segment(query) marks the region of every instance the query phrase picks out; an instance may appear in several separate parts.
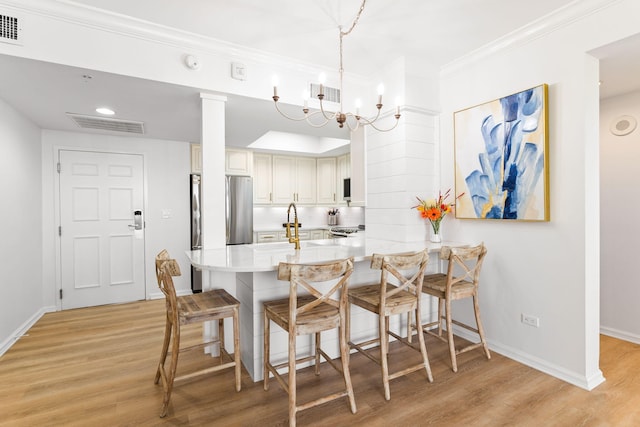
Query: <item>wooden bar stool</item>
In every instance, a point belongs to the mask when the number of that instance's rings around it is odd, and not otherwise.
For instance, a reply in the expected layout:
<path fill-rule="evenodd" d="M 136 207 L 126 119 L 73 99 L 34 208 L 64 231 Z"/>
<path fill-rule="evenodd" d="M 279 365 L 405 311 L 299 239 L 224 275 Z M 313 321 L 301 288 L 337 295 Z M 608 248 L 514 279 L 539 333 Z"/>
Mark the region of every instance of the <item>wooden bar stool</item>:
<path fill-rule="evenodd" d="M 166 301 L 166 323 L 164 340 L 154 382 L 158 384 L 161 378 L 164 391 L 163 402 L 160 417 L 166 416 L 174 382 L 195 377 L 228 368 L 235 367 L 235 385 L 236 391 L 241 391 L 241 372 L 239 326 L 239 301 L 222 289 L 217 289 L 196 294 L 177 297 L 172 278 L 181 274 L 178 263 L 170 257 L 164 249 L 156 258 L 156 272 L 160 289 L 164 293 Z M 220 350 L 219 364 L 211 367 L 176 377 L 176 372 L 179 353 L 184 351 L 206 347 L 218 343 Z M 180 332 L 181 326 L 195 323 L 201 323 L 218 319 L 218 338 L 184 348 L 180 348 Z M 224 318 L 233 318 L 234 348 L 234 358 L 230 356 L 224 347 Z M 168 371 L 165 364 L 171 342 L 171 358 Z"/>
<path fill-rule="evenodd" d="M 353 270 L 353 258 L 321 264 L 312 265 L 280 263 L 278 270 L 278 280 L 289 280 L 290 285 L 289 298 L 264 302 L 264 389 L 268 390 L 269 373 L 273 374 L 277 381 L 289 395 L 289 425 L 295 427 L 297 412 L 346 396 L 349 401 L 351 412 L 356 413 L 356 407 L 348 363 L 348 347 L 345 325 L 348 301 L 347 296 L 348 282 Z M 330 365 L 343 374 L 345 389 L 303 404 L 297 403 L 296 388 L 296 365 L 303 362 L 314 361 L 316 375 L 319 375 L 321 355 Z M 288 362 L 273 366 L 270 359 L 270 321 L 272 321 L 288 332 Z M 341 368 L 321 349 L 321 331 L 338 328 L 341 359 Z M 315 349 L 312 355 L 296 359 L 296 336 L 315 333 Z M 283 377 L 277 370 L 288 366 L 288 382 Z M 319 284 L 330 287 L 328 291 L 321 291 L 317 288 Z"/>
<path fill-rule="evenodd" d="M 389 316 L 399 314 L 414 313 L 416 322 L 420 323 L 421 315 L 421 302 L 423 278 L 428 260 L 427 250 L 417 252 L 385 255 L 379 254 L 372 255 L 371 269 L 381 269 L 381 279 L 379 283 L 357 287 L 349 289 L 349 300 L 351 304 L 356 305 L 378 315 L 379 323 L 379 334 L 378 338 L 359 343 L 348 342 L 350 346 L 381 366 L 384 389 L 385 399 L 390 400 L 389 380 L 393 379 L 421 369 L 425 369 L 429 383 L 433 381 L 423 335 L 418 333 L 418 349 L 410 342 L 411 334 L 406 339 L 389 330 Z M 420 363 L 390 374 L 388 366 L 388 357 L 389 335 L 393 337 L 404 344 L 420 352 L 422 357 Z M 363 347 L 379 342 L 379 358 Z"/>
<path fill-rule="evenodd" d="M 478 299 L 478 290 L 480 270 L 487 250 L 483 243 L 474 247 L 441 247 L 440 258 L 448 261 L 447 273 L 426 275 L 424 279 L 423 292 L 438 298 L 438 316 L 436 321 L 421 325 L 423 331 L 438 338 L 443 341 L 448 343 L 453 372 L 457 372 L 457 362 L 456 355 L 482 346 L 487 359 L 491 358 L 481 321 Z M 451 301 L 472 297 L 477 328 L 452 319 Z M 478 334 L 481 342 L 471 344 L 459 349 L 455 348 L 452 324 L 465 328 Z M 442 320 L 445 320 L 447 336 L 443 336 Z M 437 333 L 432 330 L 437 325 Z M 442 315 L 443 307 L 446 316 Z M 461 275 L 455 276 L 456 271 Z"/>

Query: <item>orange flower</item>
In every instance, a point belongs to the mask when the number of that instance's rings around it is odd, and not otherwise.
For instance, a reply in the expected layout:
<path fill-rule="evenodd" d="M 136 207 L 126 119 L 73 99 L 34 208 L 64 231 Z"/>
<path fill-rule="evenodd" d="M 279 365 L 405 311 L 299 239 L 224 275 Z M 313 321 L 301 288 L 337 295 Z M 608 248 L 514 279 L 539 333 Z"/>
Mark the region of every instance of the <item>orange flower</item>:
<path fill-rule="evenodd" d="M 423 215 L 423 218 L 427 218 L 432 221 L 436 221 L 442 217 L 441 211 L 437 208 L 436 207 L 432 207 L 425 211 L 425 215 Z"/>
<path fill-rule="evenodd" d="M 451 212 L 456 203 L 446 203 L 446 199 L 450 196 L 450 190 L 447 190 L 445 193 L 439 192 L 437 199 L 423 199 L 416 197 L 419 203 L 417 206 L 413 206 L 413 208 L 417 209 L 420 214 L 421 218 L 429 220 L 435 233 L 439 233 L 440 223 L 444 217 Z M 464 194 L 464 192 L 455 198 L 456 200 Z"/>

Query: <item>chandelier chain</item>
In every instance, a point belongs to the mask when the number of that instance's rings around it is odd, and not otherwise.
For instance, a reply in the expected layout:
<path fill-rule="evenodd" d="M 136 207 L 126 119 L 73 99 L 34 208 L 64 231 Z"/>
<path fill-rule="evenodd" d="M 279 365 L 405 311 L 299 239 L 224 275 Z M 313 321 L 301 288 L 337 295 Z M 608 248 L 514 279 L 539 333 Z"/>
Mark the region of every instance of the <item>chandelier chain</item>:
<path fill-rule="evenodd" d="M 342 26 L 339 26 L 340 35 L 339 40 L 339 64 L 340 94 L 344 93 L 343 92 L 343 71 L 344 73 L 343 64 L 343 37 L 349 35 L 353 30 L 357 24 L 365 8 L 366 0 L 363 0 L 359 10 L 350 27 L 347 31 L 342 31 Z M 340 110 L 343 111 L 344 110 L 342 96 L 340 98 Z"/>

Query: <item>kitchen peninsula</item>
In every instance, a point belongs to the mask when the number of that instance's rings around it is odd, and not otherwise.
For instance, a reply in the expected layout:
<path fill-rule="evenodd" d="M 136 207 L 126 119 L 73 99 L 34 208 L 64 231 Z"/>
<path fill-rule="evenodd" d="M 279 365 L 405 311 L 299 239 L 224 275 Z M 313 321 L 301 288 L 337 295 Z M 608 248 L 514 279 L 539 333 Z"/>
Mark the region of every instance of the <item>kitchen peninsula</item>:
<path fill-rule="evenodd" d="M 301 249 L 296 251 L 293 244 L 286 242 L 228 246 L 224 248 L 188 251 L 187 256 L 194 267 L 203 270 L 203 289 L 224 288 L 240 300 L 241 350 L 243 364 L 254 381 L 262 380 L 263 346 L 263 301 L 287 297 L 289 292 L 289 283 L 277 280 L 276 271 L 280 262 L 299 263 L 312 263 L 354 257 L 354 272 L 350 279 L 350 286 L 379 281 L 380 271 L 370 269 L 369 261 L 372 253 L 397 253 L 420 250 L 426 247 L 429 251 L 430 261 L 427 270 L 433 272 L 438 271 L 438 252 L 442 244 L 426 242 L 400 243 L 363 237 L 301 241 Z M 371 338 L 377 334 L 377 322 L 369 313 L 354 307 L 351 313 L 351 335 L 356 340 Z M 272 328 L 271 348 L 273 360 L 286 360 L 288 354 L 286 333 L 276 328 Z M 336 331 L 323 334 L 323 346 L 331 357 L 339 357 Z M 297 350 L 302 354 L 312 346 L 313 336 L 300 336 L 298 340 Z M 423 320 L 429 320 L 435 311 L 429 298 L 426 294 L 423 298 Z M 406 319 L 395 318 L 391 322 L 391 328 L 400 331 L 406 331 Z M 227 346 L 233 347 L 230 341 Z"/>

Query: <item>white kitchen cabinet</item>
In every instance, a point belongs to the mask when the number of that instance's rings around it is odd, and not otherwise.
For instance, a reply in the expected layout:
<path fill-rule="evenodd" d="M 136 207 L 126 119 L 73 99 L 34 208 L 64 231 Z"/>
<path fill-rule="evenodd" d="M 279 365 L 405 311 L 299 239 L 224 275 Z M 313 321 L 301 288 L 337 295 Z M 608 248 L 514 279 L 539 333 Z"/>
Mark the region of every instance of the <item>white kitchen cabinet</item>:
<path fill-rule="evenodd" d="M 273 203 L 278 204 L 287 204 L 295 201 L 296 183 L 296 163 L 294 157 L 278 156 L 273 156 L 272 161 L 273 175 L 273 179 L 272 183 L 273 187 Z"/>
<path fill-rule="evenodd" d="M 233 149 L 226 148 L 225 153 L 225 173 L 228 175 L 233 175 L 252 176 L 252 152 L 247 150 Z"/>
<path fill-rule="evenodd" d="M 253 199 L 255 204 L 268 205 L 272 203 L 272 156 L 267 154 L 255 153 L 253 155 L 253 175 L 254 195 Z"/>
<path fill-rule="evenodd" d="M 348 204 L 344 200 L 344 188 L 343 186 L 345 178 L 351 178 L 351 167 L 350 154 L 346 154 L 342 156 L 339 156 L 336 160 L 337 164 L 336 168 L 337 184 L 336 182 L 337 190 L 337 201 L 339 205 L 344 205 Z"/>
<path fill-rule="evenodd" d="M 316 158 L 310 158 L 279 156 L 273 155 L 272 159 L 273 177 L 273 195 L 272 200 L 274 204 L 280 204 L 287 205 L 292 202 L 299 204 L 316 204 L 316 184 L 317 180 L 316 171 Z"/>
<path fill-rule="evenodd" d="M 302 204 L 315 204 L 317 200 L 317 190 L 316 185 L 317 181 L 316 162 L 316 158 L 296 158 L 296 169 L 297 175 L 296 179 L 297 187 L 296 202 Z"/>
<path fill-rule="evenodd" d="M 285 242 L 289 240 L 286 236 L 286 229 L 283 228 L 281 231 L 261 231 L 254 233 L 254 241 L 258 243 Z M 329 234 L 326 238 L 326 230 L 320 229 L 311 229 L 307 230 L 299 229 L 299 237 L 301 241 L 306 240 L 316 240 L 333 237 Z M 294 233 L 293 227 L 291 230 L 292 236 Z"/>
<path fill-rule="evenodd" d="M 225 151 L 225 175 L 233 175 L 252 176 L 252 164 L 253 154 L 250 150 L 231 149 L 227 148 Z M 202 174 L 202 148 L 201 144 L 190 144 L 191 164 L 191 173 L 198 174 Z"/>
<path fill-rule="evenodd" d="M 279 233 L 277 232 L 257 232 L 256 235 L 255 241 L 258 243 L 264 243 L 275 242 L 279 241 Z"/>
<path fill-rule="evenodd" d="M 337 204 L 337 191 L 336 158 L 332 157 L 333 158 L 317 158 L 317 204 L 332 205 Z"/>
<path fill-rule="evenodd" d="M 191 166 L 191 173 L 196 174 L 202 174 L 202 149 L 200 144 L 190 144 Z"/>

